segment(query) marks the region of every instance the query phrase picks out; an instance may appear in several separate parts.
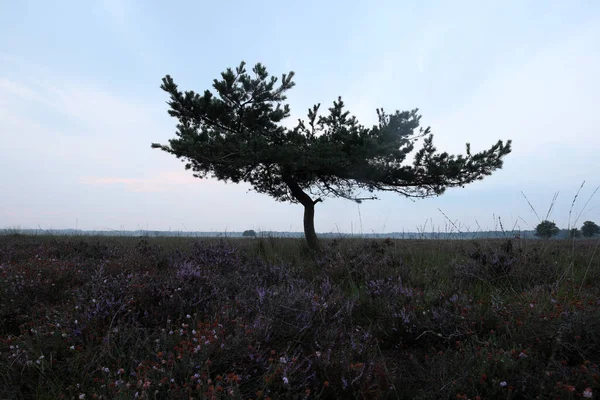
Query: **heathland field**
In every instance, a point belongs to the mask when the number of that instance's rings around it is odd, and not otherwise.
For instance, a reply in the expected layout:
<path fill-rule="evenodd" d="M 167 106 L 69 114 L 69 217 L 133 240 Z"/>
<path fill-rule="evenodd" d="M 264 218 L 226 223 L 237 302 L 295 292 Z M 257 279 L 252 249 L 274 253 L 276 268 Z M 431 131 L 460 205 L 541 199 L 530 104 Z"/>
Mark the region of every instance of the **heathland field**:
<path fill-rule="evenodd" d="M 239 239 L 205 240 L 176 238 L 64 237 L 9 235 L 0 238 L 0 399 L 135 399 L 440 399 L 595 398 L 600 392 L 600 240 L 370 240 L 344 239 L 323 241 L 322 251 L 312 254 L 301 239 Z"/>

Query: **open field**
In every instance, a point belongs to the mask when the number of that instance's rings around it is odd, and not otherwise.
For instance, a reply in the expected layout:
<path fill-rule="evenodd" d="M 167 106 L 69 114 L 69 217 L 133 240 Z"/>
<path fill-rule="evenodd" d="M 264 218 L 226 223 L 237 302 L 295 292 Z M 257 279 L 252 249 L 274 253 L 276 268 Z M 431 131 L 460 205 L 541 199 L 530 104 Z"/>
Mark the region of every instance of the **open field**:
<path fill-rule="evenodd" d="M 422 399 L 595 398 L 600 392 L 600 267 L 599 240 L 479 240 L 475 241 L 393 240 L 326 240 L 322 254 L 314 256 L 299 239 L 243 239 L 201 240 L 185 238 L 37 237 L 10 235 L 0 237 L 0 399 L 134 399 L 268 399 L 288 398 L 333 399 Z"/>

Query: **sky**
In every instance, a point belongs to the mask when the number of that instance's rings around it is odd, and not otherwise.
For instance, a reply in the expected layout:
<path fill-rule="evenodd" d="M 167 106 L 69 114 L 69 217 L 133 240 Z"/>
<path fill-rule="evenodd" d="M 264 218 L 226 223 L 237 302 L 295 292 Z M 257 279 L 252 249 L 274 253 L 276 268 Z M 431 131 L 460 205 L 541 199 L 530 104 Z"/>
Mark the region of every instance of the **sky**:
<path fill-rule="evenodd" d="M 475 152 L 487 149 L 499 139 L 513 141 L 513 152 L 505 158 L 504 169 L 463 189 L 450 189 L 440 197 L 413 201 L 389 192 L 360 205 L 343 199 L 329 199 L 317 205 L 315 223 L 317 232 L 332 232 L 473 231 L 503 229 L 534 229 L 557 197 L 549 217 L 560 227 L 579 226 L 586 220 L 600 222 L 600 166 L 600 2 L 594 1 L 375 1 L 240 1 L 216 2 L 186 0 L 163 2 L 147 0 L 29 1 L 0 0 L 0 228 L 20 228 L 108 230 L 240 231 L 247 230 L 302 231 L 302 206 L 282 203 L 249 191 L 250 186 L 194 178 L 173 155 L 149 147 L 152 142 L 166 143 L 175 136 L 176 120 L 168 115 L 167 94 L 160 89 L 161 79 L 169 73 L 182 90 L 205 91 L 227 67 L 262 62 L 273 76 L 294 71 L 296 84 L 287 97 L 293 113 L 285 125 L 292 126 L 316 102 L 328 107 L 341 95 L 350 112 L 365 126 L 376 124 L 378 107 L 389 111 L 419 108 L 424 126 L 430 126 L 437 149 L 462 154 L 468 141 Z"/>

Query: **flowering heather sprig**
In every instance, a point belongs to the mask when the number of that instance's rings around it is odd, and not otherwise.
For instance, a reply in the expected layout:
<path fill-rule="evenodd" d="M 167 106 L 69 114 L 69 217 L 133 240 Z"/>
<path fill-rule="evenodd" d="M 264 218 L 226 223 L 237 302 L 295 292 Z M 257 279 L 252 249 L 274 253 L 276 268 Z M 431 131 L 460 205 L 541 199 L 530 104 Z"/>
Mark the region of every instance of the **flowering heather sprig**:
<path fill-rule="evenodd" d="M 192 279 L 208 278 L 209 274 L 200 267 L 195 261 L 191 260 L 183 260 L 176 264 L 176 271 L 175 276 L 179 279 L 183 280 Z"/>
<path fill-rule="evenodd" d="M 392 313 L 392 317 L 394 318 L 398 318 L 401 320 L 404 325 L 409 325 L 411 322 L 411 314 L 404 306 L 396 313 Z"/>
<path fill-rule="evenodd" d="M 366 282 L 366 293 L 373 296 L 397 296 L 401 295 L 407 298 L 413 298 L 416 294 L 414 289 L 404 285 L 400 276 L 394 277 L 389 277 L 385 279 L 370 280 Z"/>

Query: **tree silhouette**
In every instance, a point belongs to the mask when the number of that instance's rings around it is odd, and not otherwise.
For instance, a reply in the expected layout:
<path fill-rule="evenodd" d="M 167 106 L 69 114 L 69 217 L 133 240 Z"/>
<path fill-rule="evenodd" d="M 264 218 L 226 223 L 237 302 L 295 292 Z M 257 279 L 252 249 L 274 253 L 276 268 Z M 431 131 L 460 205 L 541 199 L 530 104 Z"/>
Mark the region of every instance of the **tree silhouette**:
<path fill-rule="evenodd" d="M 554 222 L 548 221 L 549 220 L 544 220 L 537 225 L 535 235 L 542 238 L 550 238 L 553 236 L 557 235 L 559 233 L 559 229 Z"/>
<path fill-rule="evenodd" d="M 243 61 L 235 70 L 229 68 L 212 82 L 216 95 L 207 90 L 202 94 L 191 91 L 181 92 L 170 75 L 163 77 L 161 88 L 170 95 L 169 114 L 178 119 L 176 135 L 167 145 L 153 143 L 151 147 L 163 150 L 181 159 L 198 179 L 210 176 L 223 181 L 236 183 L 247 182 L 255 192 L 269 195 L 278 201 L 300 203 L 304 208 L 304 231 L 310 248 L 317 249 L 318 241 L 314 226 L 315 205 L 327 197 L 337 197 L 359 202 L 369 199 L 376 199 L 375 192 L 395 192 L 403 196 L 422 198 L 440 195 L 449 187 L 462 186 L 490 175 L 504 164 L 502 158 L 511 152 L 511 140 L 504 143 L 500 140 L 489 149 L 478 153 L 471 153 L 470 145 L 466 143 L 466 155 L 452 155 L 436 150 L 429 128 L 420 128 L 418 109 L 387 114 L 383 109 L 376 109 L 380 123 L 369 128 L 362 125 L 345 110 L 340 96 L 324 116 L 319 115 L 320 103 L 309 109 L 307 120 L 299 120 L 295 128 L 287 129 L 279 123 L 291 114 L 284 94 L 294 86 L 293 73 L 283 74 L 279 86 L 276 77 L 270 77 L 265 67 L 259 63 L 248 74 Z M 412 164 L 405 163 L 408 154 L 414 150 L 415 144 L 423 136 L 423 145 L 415 154 Z"/>
<path fill-rule="evenodd" d="M 600 234 L 600 227 L 595 223 L 591 221 L 585 221 L 581 227 L 581 231 L 584 237 L 592 237 L 597 234 Z"/>

